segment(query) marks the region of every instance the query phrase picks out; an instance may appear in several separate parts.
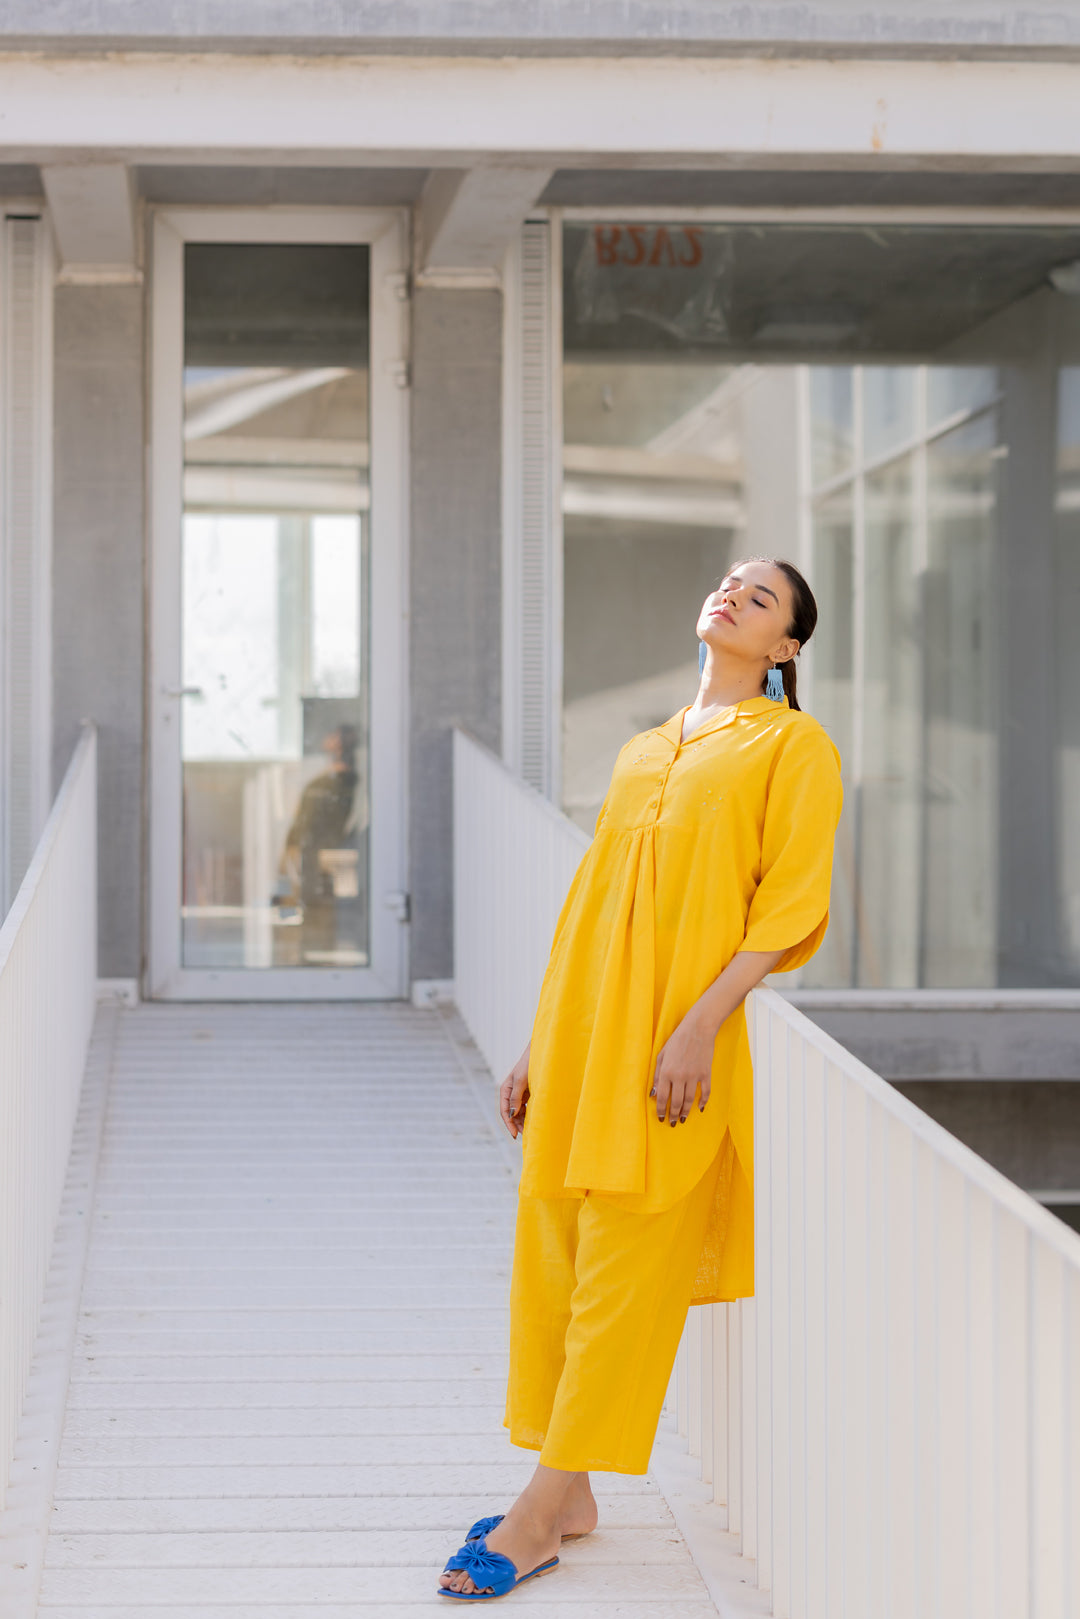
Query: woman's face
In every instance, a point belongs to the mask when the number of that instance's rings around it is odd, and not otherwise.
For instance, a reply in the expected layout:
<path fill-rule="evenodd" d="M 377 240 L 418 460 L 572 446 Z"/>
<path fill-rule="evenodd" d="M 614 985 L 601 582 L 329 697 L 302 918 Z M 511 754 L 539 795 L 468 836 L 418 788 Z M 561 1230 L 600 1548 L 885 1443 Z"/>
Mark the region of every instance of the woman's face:
<path fill-rule="evenodd" d="M 719 588 L 707 597 L 698 620 L 697 635 L 710 646 L 757 664 L 766 662 L 781 663 L 795 656 L 800 643 L 788 634 L 793 606 L 791 587 L 784 573 L 767 562 L 749 561 L 736 566 L 723 580 Z"/>

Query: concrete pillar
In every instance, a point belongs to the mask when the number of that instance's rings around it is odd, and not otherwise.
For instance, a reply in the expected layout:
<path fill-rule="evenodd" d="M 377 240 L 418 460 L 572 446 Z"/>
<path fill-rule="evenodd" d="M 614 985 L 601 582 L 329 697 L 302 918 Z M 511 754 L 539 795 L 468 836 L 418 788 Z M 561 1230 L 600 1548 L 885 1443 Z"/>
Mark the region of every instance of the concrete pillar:
<path fill-rule="evenodd" d="M 99 725 L 99 973 L 101 977 L 137 978 L 142 964 L 141 896 L 143 759 L 144 527 L 143 476 L 143 291 L 139 285 L 58 286 L 55 309 L 55 394 L 53 587 L 54 791 L 63 775 L 83 716 Z"/>
<path fill-rule="evenodd" d="M 450 978 L 453 973 L 451 730 L 459 723 L 494 750 L 501 745 L 501 295 L 496 291 L 417 289 L 413 306 L 411 459 L 410 804 L 411 978 Z"/>

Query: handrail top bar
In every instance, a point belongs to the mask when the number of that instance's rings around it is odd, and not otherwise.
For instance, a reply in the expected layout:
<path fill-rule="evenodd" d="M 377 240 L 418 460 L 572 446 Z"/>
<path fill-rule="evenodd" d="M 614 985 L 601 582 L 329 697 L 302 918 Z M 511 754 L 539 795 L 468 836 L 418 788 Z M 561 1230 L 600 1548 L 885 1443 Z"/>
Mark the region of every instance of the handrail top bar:
<path fill-rule="evenodd" d="M 95 752 L 97 728 L 93 720 L 84 720 L 62 782 L 48 816 L 32 858 L 7 915 L 0 926 L 0 972 L 5 966 L 22 923 L 47 866 L 50 854 L 64 820 L 69 802 L 74 795 L 88 760 Z"/>
<path fill-rule="evenodd" d="M 509 768 L 503 759 L 464 727 L 457 725 L 453 728 L 455 737 L 460 739 L 501 772 L 507 783 L 524 795 L 533 806 L 539 808 L 579 842 L 583 852 L 592 843 L 590 837 L 536 788 Z"/>
<path fill-rule="evenodd" d="M 1027 1229 L 1052 1246 L 1058 1256 L 1080 1274 L 1080 1235 L 1058 1220 L 1030 1196 L 954 1136 L 808 1018 L 805 1014 L 772 987 L 760 986 L 753 994 L 764 1001 L 769 1011 L 778 1015 L 808 1044 L 817 1049 L 827 1061 L 864 1088 L 882 1108 L 949 1165 L 999 1205 L 1004 1205 Z"/>
<path fill-rule="evenodd" d="M 853 988 L 794 989 L 782 992 L 789 1003 L 797 1007 L 826 1011 L 971 1011 L 1080 1010 L 1080 989 L 1060 988 L 994 988 L 980 989 L 911 988 L 907 989 Z"/>

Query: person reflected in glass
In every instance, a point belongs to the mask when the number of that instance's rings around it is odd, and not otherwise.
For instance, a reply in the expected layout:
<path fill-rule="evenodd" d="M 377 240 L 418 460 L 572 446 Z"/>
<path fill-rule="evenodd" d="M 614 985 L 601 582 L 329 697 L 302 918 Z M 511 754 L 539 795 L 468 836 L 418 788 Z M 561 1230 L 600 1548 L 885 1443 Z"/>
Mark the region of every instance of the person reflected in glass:
<path fill-rule="evenodd" d="M 590 1533 L 599 1521 L 589 1472 L 645 1473 L 688 1307 L 753 1294 L 753 1079 L 743 1000 L 768 972 L 796 969 L 812 956 L 826 934 L 834 837 L 841 808 L 840 756 L 822 727 L 797 705 L 795 659 L 816 627 L 817 607 L 806 580 L 789 562 L 753 557 L 734 566 L 704 602 L 696 627 L 706 652 L 696 699 L 664 724 L 629 740 L 618 757 L 595 831 L 559 917 L 529 1044 L 499 1090 L 502 1122 L 524 1147 L 511 1290 L 510 1370 L 505 1419 L 513 1443 L 539 1452 L 539 1464 L 523 1493 L 506 1513 L 478 1520 L 440 1578 L 440 1594 L 457 1600 L 497 1596 L 556 1566 L 561 1540 Z"/>
<path fill-rule="evenodd" d="M 335 860 L 334 852 L 355 849 L 358 774 L 354 765 L 359 736 L 354 725 L 341 724 L 326 735 L 321 746 L 328 757 L 328 767 L 306 784 L 287 834 L 280 869 L 299 902 L 301 913 L 301 953 L 324 953 L 335 949 L 337 929 L 335 899 L 336 887 L 341 888 L 340 861 Z"/>

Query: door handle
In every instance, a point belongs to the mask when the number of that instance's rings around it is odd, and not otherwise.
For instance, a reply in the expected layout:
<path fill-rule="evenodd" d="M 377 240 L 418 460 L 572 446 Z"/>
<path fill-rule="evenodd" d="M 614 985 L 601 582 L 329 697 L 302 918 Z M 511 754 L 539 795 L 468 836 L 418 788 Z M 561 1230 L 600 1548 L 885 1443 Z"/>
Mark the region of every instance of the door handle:
<path fill-rule="evenodd" d="M 205 694 L 202 687 L 193 686 L 161 686 L 162 695 L 178 698 L 188 697 L 203 698 Z"/>

